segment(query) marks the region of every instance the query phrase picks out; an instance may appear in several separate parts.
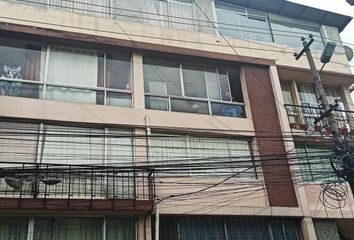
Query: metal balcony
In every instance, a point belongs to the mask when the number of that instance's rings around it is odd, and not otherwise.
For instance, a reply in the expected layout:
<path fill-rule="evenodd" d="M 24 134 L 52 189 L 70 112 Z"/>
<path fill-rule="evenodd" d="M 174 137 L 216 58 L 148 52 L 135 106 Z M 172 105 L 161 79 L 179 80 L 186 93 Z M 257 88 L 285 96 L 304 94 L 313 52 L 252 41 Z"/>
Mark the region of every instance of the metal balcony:
<path fill-rule="evenodd" d="M 121 208 L 125 203 L 126 210 L 134 210 L 138 202 L 152 203 L 154 195 L 154 172 L 143 169 L 137 169 L 129 167 L 99 166 L 45 164 L 0 162 L 0 200 L 6 201 L 6 206 L 11 205 L 13 208 L 16 204 L 20 209 L 31 203 L 30 208 L 54 208 L 50 205 L 56 204 L 65 209 L 71 209 L 76 206 L 82 209 L 92 209 L 96 206 L 102 210 L 114 209 L 119 210 L 115 204 L 118 204 Z"/>
<path fill-rule="evenodd" d="M 289 122 L 292 132 L 299 131 L 304 131 L 308 134 L 312 134 L 315 132 L 317 132 L 323 136 L 327 136 L 331 133 L 328 124 L 328 123 L 325 119 L 315 124 L 315 120 L 320 116 L 323 111 L 321 108 L 312 106 L 296 105 L 284 104 L 286 109 Z M 353 118 L 354 111 L 348 111 L 337 109 L 333 111 L 334 117 L 337 122 L 337 126 L 340 132 L 344 134 L 350 134 L 352 129 L 353 124 L 351 122 Z"/>

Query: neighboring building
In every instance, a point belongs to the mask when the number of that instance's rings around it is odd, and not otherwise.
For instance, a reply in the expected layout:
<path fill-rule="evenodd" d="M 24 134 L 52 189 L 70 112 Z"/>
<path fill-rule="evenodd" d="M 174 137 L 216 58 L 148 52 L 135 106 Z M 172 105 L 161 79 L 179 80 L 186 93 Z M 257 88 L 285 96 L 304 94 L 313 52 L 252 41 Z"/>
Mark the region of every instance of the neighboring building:
<path fill-rule="evenodd" d="M 341 131 L 351 135 L 353 108 L 348 88 L 354 82 L 339 35 L 350 21 L 350 17 L 281 0 L 95 0 L 0 0 L 0 154 L 0 239 L 40 240 L 91 239 L 107 240 L 152 239 L 158 236 L 160 240 L 185 239 L 283 239 L 290 240 L 354 239 L 354 200 L 350 188 L 340 201 L 329 200 L 319 184 L 335 178 L 329 163 L 329 153 L 333 148 L 324 125 L 322 130 L 312 124 L 319 113 L 317 97 L 312 82 L 312 76 L 305 58 L 295 61 L 292 54 L 302 48 L 301 37 L 312 33 L 316 41 L 312 48 L 319 69 L 319 57 L 326 41 L 336 41 L 338 46 L 331 63 L 327 64 L 322 73 L 327 95 L 331 101 L 340 96 L 344 102 L 336 113 Z"/>

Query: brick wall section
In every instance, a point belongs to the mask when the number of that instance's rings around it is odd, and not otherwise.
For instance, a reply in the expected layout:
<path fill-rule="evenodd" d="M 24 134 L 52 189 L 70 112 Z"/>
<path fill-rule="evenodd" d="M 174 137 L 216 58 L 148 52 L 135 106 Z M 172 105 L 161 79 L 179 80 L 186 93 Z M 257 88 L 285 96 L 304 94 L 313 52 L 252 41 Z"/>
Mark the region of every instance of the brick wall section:
<path fill-rule="evenodd" d="M 280 137 L 276 139 L 283 140 L 282 136 L 277 109 L 268 67 L 253 65 L 245 65 L 244 70 L 253 121 L 256 133 L 256 137 L 262 168 L 270 206 L 279 207 L 298 207 L 297 200 L 292 181 L 289 164 L 287 160 L 283 155 L 276 160 L 268 155 L 281 154 L 286 154 L 284 143 L 281 141 L 268 141 L 271 140 L 263 137 L 270 135 Z"/>

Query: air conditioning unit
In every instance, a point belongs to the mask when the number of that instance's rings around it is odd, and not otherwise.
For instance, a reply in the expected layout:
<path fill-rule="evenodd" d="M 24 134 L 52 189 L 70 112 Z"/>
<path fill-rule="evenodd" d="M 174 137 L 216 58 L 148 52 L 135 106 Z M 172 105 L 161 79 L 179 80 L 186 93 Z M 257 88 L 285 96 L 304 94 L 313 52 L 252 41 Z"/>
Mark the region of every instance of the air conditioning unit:
<path fill-rule="evenodd" d="M 354 4 L 354 0 L 347 0 L 348 3 L 353 6 Z"/>

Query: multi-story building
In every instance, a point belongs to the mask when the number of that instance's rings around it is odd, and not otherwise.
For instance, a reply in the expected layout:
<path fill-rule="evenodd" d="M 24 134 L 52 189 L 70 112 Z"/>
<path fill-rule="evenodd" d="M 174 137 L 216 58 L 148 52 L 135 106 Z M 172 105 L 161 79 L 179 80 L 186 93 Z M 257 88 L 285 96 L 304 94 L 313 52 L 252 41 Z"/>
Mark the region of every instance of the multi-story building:
<path fill-rule="evenodd" d="M 319 116 L 319 107 L 307 59 L 294 60 L 293 53 L 302 49 L 301 37 L 312 33 L 316 42 L 311 47 L 317 65 L 321 67 L 319 57 L 326 41 L 336 41 L 338 46 L 332 60 L 321 72 L 329 100 L 341 97 L 343 102 L 335 114 L 341 131 L 351 137 L 353 106 L 347 89 L 354 82 L 339 34 L 350 21 L 350 17 L 281 0 L 96 0 L 0 0 L 0 161 L 0 239 L 45 240 L 80 239 L 84 240 L 177 239 L 305 239 L 353 239 L 354 212 L 352 191 L 344 184 L 334 187 L 335 177 L 328 158 L 333 148 L 325 124 L 313 125 L 314 119 Z"/>

